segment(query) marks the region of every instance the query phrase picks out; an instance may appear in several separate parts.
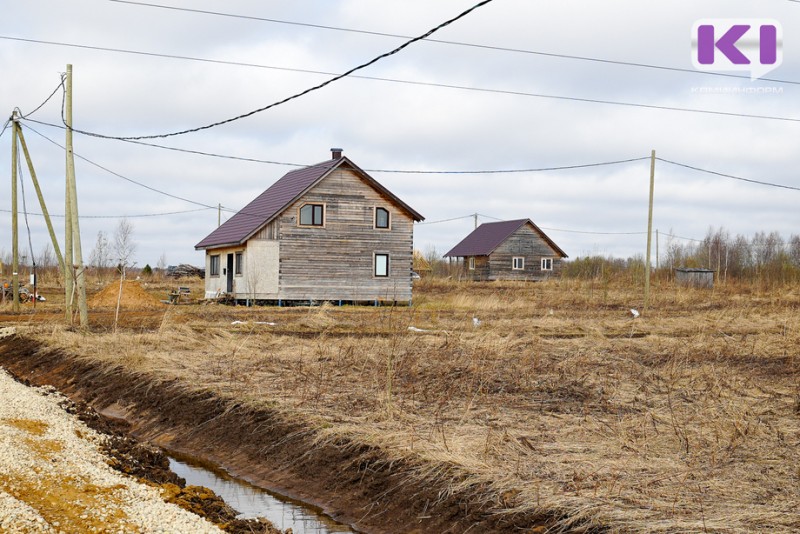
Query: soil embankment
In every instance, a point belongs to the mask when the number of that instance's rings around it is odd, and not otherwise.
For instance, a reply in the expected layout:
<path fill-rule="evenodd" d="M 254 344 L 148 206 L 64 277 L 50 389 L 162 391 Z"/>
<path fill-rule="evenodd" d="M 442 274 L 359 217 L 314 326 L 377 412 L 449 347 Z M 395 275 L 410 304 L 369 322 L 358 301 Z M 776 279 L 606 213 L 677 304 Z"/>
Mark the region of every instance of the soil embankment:
<path fill-rule="evenodd" d="M 102 414 L 119 420 L 129 434 L 141 440 L 208 460 L 255 484 L 276 489 L 288 495 L 317 505 L 338 520 L 370 532 L 462 532 L 472 528 L 475 532 L 542 531 L 551 518 L 495 513 L 501 506 L 481 499 L 481 488 L 451 490 L 452 486 L 424 487 L 412 483 L 414 472 L 424 466 L 388 462 L 379 450 L 353 444 L 322 442 L 300 422 L 288 420 L 276 411 L 249 409 L 211 393 L 199 393 L 176 381 L 160 382 L 153 377 L 131 373 L 121 368 L 88 362 L 21 337 L 0 339 L 0 365 L 34 385 L 51 384 L 77 402 L 84 402 Z"/>

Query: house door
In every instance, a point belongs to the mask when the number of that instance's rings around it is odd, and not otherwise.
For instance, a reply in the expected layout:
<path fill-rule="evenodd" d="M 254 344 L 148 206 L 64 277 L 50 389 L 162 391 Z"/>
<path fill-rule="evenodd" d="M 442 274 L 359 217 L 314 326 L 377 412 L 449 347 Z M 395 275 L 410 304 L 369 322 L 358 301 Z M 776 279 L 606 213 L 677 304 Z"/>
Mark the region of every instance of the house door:
<path fill-rule="evenodd" d="M 227 293 L 233 293 L 234 266 L 234 254 L 227 254 L 227 264 L 226 273 L 227 277 L 226 290 Z"/>

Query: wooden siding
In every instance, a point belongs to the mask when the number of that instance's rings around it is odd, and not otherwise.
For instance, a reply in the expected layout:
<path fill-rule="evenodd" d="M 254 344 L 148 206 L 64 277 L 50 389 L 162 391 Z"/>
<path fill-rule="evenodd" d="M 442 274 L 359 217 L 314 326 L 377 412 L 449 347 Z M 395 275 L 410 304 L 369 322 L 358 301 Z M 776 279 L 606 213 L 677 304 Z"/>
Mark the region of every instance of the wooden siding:
<path fill-rule="evenodd" d="M 279 217 L 280 235 L 279 298 L 286 300 L 411 301 L 411 277 L 413 250 L 413 219 L 385 197 L 361 180 L 357 174 L 347 169 L 338 169 L 326 177 L 300 199 L 285 209 Z M 299 208 L 306 203 L 325 204 L 324 227 L 298 226 Z M 376 254 L 389 254 L 389 277 L 374 277 L 374 255 Z M 375 206 L 387 208 L 391 213 L 390 230 L 374 228 Z"/>
<path fill-rule="evenodd" d="M 488 274 L 485 279 L 492 280 L 539 280 L 558 275 L 561 269 L 561 258 L 533 228 L 530 224 L 525 224 L 516 231 L 494 250 L 489 257 Z M 542 271 L 541 266 L 541 258 L 552 258 L 553 271 Z M 524 257 L 524 269 L 516 270 L 512 268 L 514 257 Z"/>

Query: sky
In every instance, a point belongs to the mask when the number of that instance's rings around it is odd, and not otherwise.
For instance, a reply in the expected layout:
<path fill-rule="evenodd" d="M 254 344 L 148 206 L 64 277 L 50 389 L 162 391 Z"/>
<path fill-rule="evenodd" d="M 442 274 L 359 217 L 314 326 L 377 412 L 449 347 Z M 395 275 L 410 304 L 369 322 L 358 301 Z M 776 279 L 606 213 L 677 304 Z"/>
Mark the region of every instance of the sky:
<path fill-rule="evenodd" d="M 290 170 L 329 159 L 333 146 L 426 218 L 414 228 L 415 249 L 443 254 L 471 232 L 476 222 L 530 218 L 573 259 L 587 256 L 644 257 L 646 251 L 651 150 L 656 150 L 653 231 L 658 230 L 660 255 L 672 243 L 688 244 L 721 227 L 734 236 L 776 231 L 786 239 L 800 232 L 800 4 L 797 0 L 735 1 L 693 1 L 493 0 L 397 52 L 328 85 L 244 118 L 190 133 L 131 142 L 117 138 L 161 135 L 203 127 L 270 106 L 377 58 L 472 8 L 479 0 L 412 0 L 176 1 L 73 0 L 69 2 L 0 0 L 0 129 L 16 108 L 25 118 L 20 121 L 50 214 L 64 215 L 64 139 L 61 80 L 68 63 L 73 69 L 73 128 L 111 138 L 73 134 L 83 256 L 87 260 L 101 230 L 112 237 L 121 217 L 132 223 L 136 266 L 187 263 L 203 266 L 203 253 L 193 245 Z M 39 255 L 50 239 L 26 167 L 21 175 L 29 223 L 20 217 L 20 255 Z M 0 253 L 11 252 L 11 128 L 0 139 Z M 693 45 L 699 23 L 714 31 L 713 63 L 701 65 Z M 756 71 L 731 71 L 732 47 L 747 56 Z M 750 24 L 748 33 L 728 47 L 720 40 L 736 25 Z M 777 50 L 776 68 L 765 73 L 758 50 Z M 779 26 L 777 41 L 759 40 L 755 27 Z M 63 218 L 53 218 L 63 248 Z"/>

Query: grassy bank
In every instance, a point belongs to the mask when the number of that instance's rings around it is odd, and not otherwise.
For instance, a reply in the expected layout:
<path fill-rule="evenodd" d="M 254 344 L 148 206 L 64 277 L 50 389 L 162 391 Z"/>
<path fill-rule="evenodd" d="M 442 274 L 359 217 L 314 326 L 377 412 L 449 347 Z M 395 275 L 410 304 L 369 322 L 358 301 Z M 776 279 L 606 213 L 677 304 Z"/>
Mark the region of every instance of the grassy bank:
<path fill-rule="evenodd" d="M 498 514 L 559 517 L 563 527 L 580 525 L 628 531 L 791 532 L 800 528 L 800 469 L 795 462 L 800 445 L 800 311 L 800 288 L 786 286 L 771 290 L 730 285 L 712 290 L 695 290 L 665 285 L 655 288 L 646 314 L 634 320 L 630 308 L 641 309 L 641 289 L 622 284 L 567 280 L 538 283 L 464 283 L 422 279 L 416 286 L 413 308 L 332 307 L 296 308 L 251 308 L 210 305 L 166 306 L 140 323 L 136 310 L 122 310 L 122 328 L 115 334 L 102 326 L 84 334 L 51 322 L 26 327 L 38 341 L 88 360 L 115 365 L 165 382 L 176 381 L 251 408 L 276 410 L 309 426 L 320 445 L 361 444 L 380 450 L 387 461 L 417 466 L 411 483 L 479 495 L 485 506 Z M 165 288 L 153 285 L 149 290 L 160 297 Z"/>

